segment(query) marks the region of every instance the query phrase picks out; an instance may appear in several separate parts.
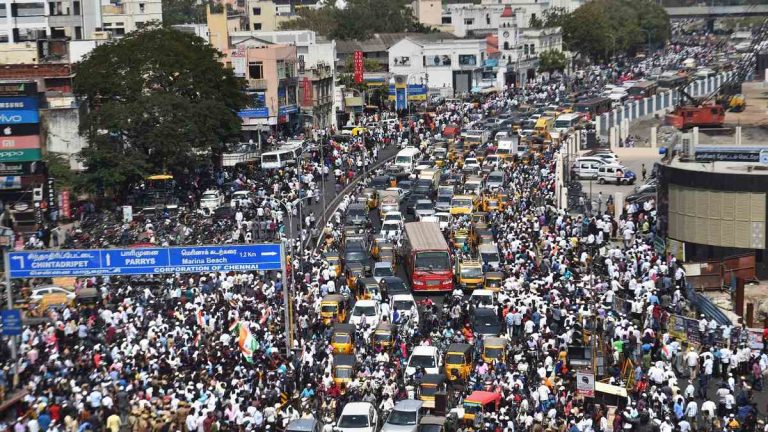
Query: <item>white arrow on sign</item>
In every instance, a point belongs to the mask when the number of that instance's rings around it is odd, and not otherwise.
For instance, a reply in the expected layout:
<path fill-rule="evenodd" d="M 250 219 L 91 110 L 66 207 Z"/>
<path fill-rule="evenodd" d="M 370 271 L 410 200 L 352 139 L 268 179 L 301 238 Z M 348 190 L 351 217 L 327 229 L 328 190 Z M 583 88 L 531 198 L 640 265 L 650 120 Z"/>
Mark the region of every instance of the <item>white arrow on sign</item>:
<path fill-rule="evenodd" d="M 109 253 L 107 253 L 106 255 L 105 253 L 105 258 L 106 266 L 109 267 L 111 266 L 111 257 Z"/>
<path fill-rule="evenodd" d="M 277 255 L 277 252 L 263 252 L 262 251 L 261 256 L 273 256 Z"/>

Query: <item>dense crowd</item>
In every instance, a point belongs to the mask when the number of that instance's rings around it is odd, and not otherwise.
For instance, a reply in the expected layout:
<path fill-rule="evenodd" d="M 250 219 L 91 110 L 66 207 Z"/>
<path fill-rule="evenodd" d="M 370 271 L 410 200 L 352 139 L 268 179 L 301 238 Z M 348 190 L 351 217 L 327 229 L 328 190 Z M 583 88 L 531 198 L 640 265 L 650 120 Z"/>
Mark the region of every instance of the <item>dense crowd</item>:
<path fill-rule="evenodd" d="M 330 424 L 348 401 L 370 401 L 385 415 L 399 399 L 413 398 L 422 371 L 406 376 L 404 366 L 413 347 L 469 341 L 479 350 L 484 342 L 467 328 L 476 305 L 459 296 L 448 296 L 441 306 L 426 301 L 422 326 L 399 333 L 392 352 L 376 350 L 368 343 L 371 327 L 362 326 L 356 339 L 357 374 L 347 386 L 333 382 L 330 329 L 318 319 L 319 301 L 325 293 L 344 292 L 345 278 L 330 269 L 326 249 L 315 249 L 314 241 L 344 226 L 344 206 L 321 227 L 325 188 L 344 194 L 343 203 L 355 202 L 364 185 L 344 189 L 353 177 L 376 174 L 374 163 L 407 142 L 422 147 L 425 159 L 430 158 L 428 142 L 451 123 L 465 124 L 524 104 L 561 102 L 567 97 L 565 84 L 554 76 L 552 81 L 536 81 L 520 89 L 509 88 L 478 103 L 442 105 L 432 121 L 413 119 L 387 123 L 388 114 L 360 118 L 360 123 L 377 122 L 366 135 L 336 140 L 333 131 L 322 132 L 297 167 L 263 172 L 244 167 L 232 170 L 203 169 L 182 182 L 189 194 L 187 217 L 164 213 L 122 224 L 116 216 L 93 220 L 94 208 L 82 208 L 83 223 L 56 235 L 55 246 L 100 245 L 91 242 L 105 223 L 117 226 L 104 242 L 115 245 L 135 242 L 155 245 L 241 243 L 286 239 L 292 252 L 287 288 L 279 272 L 173 275 L 144 278 L 98 277 L 77 279 L 74 291 L 95 287 L 101 295 L 98 304 L 76 306 L 52 313 L 50 322 L 24 327 L 16 366 L 6 358 L 0 380 L 6 398 L 21 388 L 24 392 L 3 429 L 16 431 L 259 431 L 283 429 L 291 420 L 312 415 Z M 509 343 L 508 362 L 477 362 L 464 386 L 455 389 L 457 405 L 472 391 L 482 389 L 502 394 L 500 409 L 467 425 L 454 423 L 452 429 L 495 431 L 683 431 L 757 430 L 763 411 L 756 403 L 768 365 L 768 355 L 748 348 L 745 338 L 731 338 L 734 328 L 700 317 L 700 344 L 688 343 L 670 335 L 670 315 L 692 313 L 685 286 L 685 268 L 672 256 L 660 254 L 653 248 L 655 204 L 626 205 L 620 219 L 604 211 L 568 212 L 554 207 L 555 148 L 531 156 L 527 163 L 509 160 L 494 168 L 507 171 L 509 204 L 504 210 L 490 212 L 490 225 L 502 259 L 503 293 L 495 309 Z M 566 348 L 578 343 L 586 328 L 604 343 L 606 376 L 610 383 L 630 389 L 615 411 L 578 395 Z M 195 200 L 210 186 L 224 191 L 251 190 L 252 197 L 234 202 L 231 216 L 215 218 L 194 214 Z M 576 85 L 593 86 L 640 72 L 643 65 L 613 66 L 576 80 Z M 286 350 L 284 294 L 291 289 L 296 330 Z M 29 247 L 54 246 L 50 232 L 41 232 L 24 242 Z M 391 310 L 380 319 L 394 320 Z"/>

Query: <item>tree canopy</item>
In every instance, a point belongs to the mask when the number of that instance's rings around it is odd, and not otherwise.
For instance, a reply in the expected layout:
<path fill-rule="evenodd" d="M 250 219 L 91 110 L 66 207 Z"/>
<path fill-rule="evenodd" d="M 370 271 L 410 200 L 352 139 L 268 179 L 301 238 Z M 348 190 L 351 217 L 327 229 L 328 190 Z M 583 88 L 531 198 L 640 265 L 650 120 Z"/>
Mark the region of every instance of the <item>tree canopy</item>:
<path fill-rule="evenodd" d="M 74 92 L 84 99 L 88 109 L 81 118 L 80 131 L 89 141 L 89 146 L 79 156 L 87 168 L 81 179 L 95 192 L 116 192 L 147 174 L 162 172 L 177 173 L 194 166 L 200 159 L 198 155 L 221 154 L 227 142 L 234 141 L 239 135 L 241 123 L 236 113 L 246 102 L 239 79 L 218 61 L 221 55 L 205 41 L 193 35 L 166 28 L 147 28 L 130 34 L 116 42 L 99 46 L 78 64 L 74 84 Z"/>
<path fill-rule="evenodd" d="M 206 23 L 206 7 L 208 7 L 208 3 L 195 0 L 162 0 L 162 6 L 163 24 L 167 26 L 177 24 L 202 23 Z"/>
<path fill-rule="evenodd" d="M 409 0 L 347 0 L 345 8 L 338 8 L 334 2 L 327 2 L 321 7 L 315 10 L 307 8 L 298 11 L 298 18 L 281 24 L 283 29 L 310 29 L 326 37 L 343 40 L 349 40 L 353 39 L 362 40 L 369 38 L 376 33 L 413 32 L 425 32 L 430 30 L 418 22 L 411 11 Z"/>
<path fill-rule="evenodd" d="M 671 32 L 669 17 L 662 7 L 648 0 L 593 0 L 584 4 L 568 15 L 554 12 L 544 18 L 551 25 L 561 25 L 563 29 L 564 43 L 569 50 L 594 60 L 607 59 L 615 54 L 626 53 L 631 55 L 646 48 L 650 39 L 652 46 L 661 46 L 670 38 Z"/>
<path fill-rule="evenodd" d="M 568 61 L 566 55 L 562 51 L 556 50 L 547 50 L 540 53 L 539 58 L 539 71 L 552 73 L 556 71 L 563 71 L 567 67 Z"/>

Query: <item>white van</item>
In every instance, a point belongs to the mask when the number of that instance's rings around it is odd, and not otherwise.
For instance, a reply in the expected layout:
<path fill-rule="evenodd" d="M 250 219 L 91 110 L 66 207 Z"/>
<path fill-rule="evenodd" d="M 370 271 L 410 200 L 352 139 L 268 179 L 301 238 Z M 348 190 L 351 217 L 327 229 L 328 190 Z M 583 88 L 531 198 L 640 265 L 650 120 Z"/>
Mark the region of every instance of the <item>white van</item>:
<path fill-rule="evenodd" d="M 598 167 L 597 181 L 601 184 L 609 183 L 624 184 L 634 184 L 636 177 L 633 172 L 624 166 L 617 164 L 605 164 Z"/>
<path fill-rule="evenodd" d="M 287 147 L 277 150 L 266 152 L 261 155 L 261 165 L 262 169 L 274 169 L 283 168 L 287 165 L 292 165 L 296 163 L 302 152 L 302 146 L 293 146 L 291 147 Z"/>
<path fill-rule="evenodd" d="M 482 264 L 486 264 L 494 270 L 498 270 L 501 264 L 501 259 L 498 250 L 497 246 L 494 244 L 489 244 L 485 243 L 478 246 L 479 258 L 480 256 Z"/>
<path fill-rule="evenodd" d="M 344 407 L 339 417 L 335 427 L 333 429 L 339 432 L 375 432 L 379 430 L 380 422 L 377 409 L 371 403 L 365 402 L 349 402 Z"/>
<path fill-rule="evenodd" d="M 416 165 L 421 158 L 421 154 L 420 150 L 414 147 L 406 147 L 396 154 L 394 165 L 402 169 L 406 172 L 413 172 Z"/>
<path fill-rule="evenodd" d="M 592 157 L 587 157 L 585 158 L 578 158 L 572 166 L 572 170 L 576 179 L 597 179 L 599 167 L 607 163 L 600 158 Z"/>
<path fill-rule="evenodd" d="M 502 157 L 511 157 L 518 153 L 520 138 L 519 136 L 515 137 L 510 137 L 499 140 L 497 145 L 496 154 L 505 155 Z"/>
<path fill-rule="evenodd" d="M 409 359 L 405 370 L 406 376 L 413 376 L 416 372 L 417 368 L 424 368 L 425 372 L 429 374 L 435 374 L 440 373 L 441 362 L 439 350 L 434 346 L 415 346 Z"/>

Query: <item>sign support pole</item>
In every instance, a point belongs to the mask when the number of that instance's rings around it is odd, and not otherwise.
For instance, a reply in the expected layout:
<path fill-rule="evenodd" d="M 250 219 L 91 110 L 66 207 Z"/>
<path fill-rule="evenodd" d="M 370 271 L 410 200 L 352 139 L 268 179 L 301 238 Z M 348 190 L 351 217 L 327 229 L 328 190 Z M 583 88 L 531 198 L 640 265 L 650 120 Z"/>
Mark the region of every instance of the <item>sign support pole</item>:
<path fill-rule="evenodd" d="M 13 236 L 10 236 L 9 247 L 3 248 L 4 280 L 6 287 L 7 310 L 13 310 L 14 305 L 13 300 L 12 288 L 10 274 L 10 259 L 9 255 L 14 241 Z M 14 365 L 13 370 L 14 376 L 13 374 L 12 388 L 16 388 L 18 384 L 18 352 L 16 344 L 17 343 L 16 336 L 9 336 L 11 356 Z"/>
<path fill-rule="evenodd" d="M 288 284 L 287 271 L 287 245 L 284 237 L 281 241 L 281 260 L 282 276 L 281 281 L 283 288 L 285 323 L 286 353 L 286 355 L 290 355 L 292 351 L 291 324 L 291 315 L 290 306 L 291 302 L 289 297 L 290 293 Z"/>

